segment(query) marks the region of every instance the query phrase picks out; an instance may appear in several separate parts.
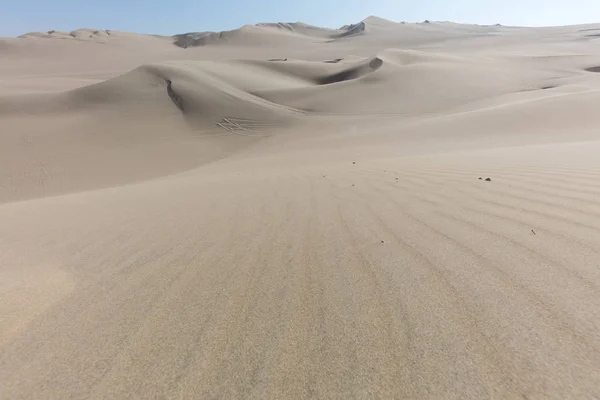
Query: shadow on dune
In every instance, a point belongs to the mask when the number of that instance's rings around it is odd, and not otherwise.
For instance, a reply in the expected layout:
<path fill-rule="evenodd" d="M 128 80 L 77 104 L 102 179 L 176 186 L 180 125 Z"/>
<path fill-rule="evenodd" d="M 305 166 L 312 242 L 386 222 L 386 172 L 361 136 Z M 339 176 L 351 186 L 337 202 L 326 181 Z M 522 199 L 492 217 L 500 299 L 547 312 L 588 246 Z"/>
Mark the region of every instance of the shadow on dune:
<path fill-rule="evenodd" d="M 383 64 L 383 60 L 377 57 L 373 57 L 368 63 L 362 64 L 358 66 L 347 69 L 335 74 L 316 79 L 316 83 L 320 85 L 325 85 L 342 82 L 359 78 L 367 74 L 375 71 L 379 69 Z"/>
<path fill-rule="evenodd" d="M 183 100 L 173 89 L 172 86 L 172 81 L 170 80 L 166 80 L 167 86 L 167 93 L 175 105 L 184 113 Z"/>

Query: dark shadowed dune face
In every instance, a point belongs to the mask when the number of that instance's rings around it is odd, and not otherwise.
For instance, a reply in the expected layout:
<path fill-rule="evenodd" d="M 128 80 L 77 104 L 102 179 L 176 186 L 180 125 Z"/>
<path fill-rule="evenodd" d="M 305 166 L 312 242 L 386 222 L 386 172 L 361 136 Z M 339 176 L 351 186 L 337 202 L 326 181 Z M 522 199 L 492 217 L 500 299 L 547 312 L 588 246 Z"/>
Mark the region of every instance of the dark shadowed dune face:
<path fill-rule="evenodd" d="M 377 57 L 375 57 L 368 62 L 368 63 L 355 67 L 350 68 L 335 74 L 318 79 L 317 82 L 320 85 L 325 85 L 342 82 L 359 78 L 365 75 L 375 71 L 379 69 L 383 64 L 383 60 Z"/>

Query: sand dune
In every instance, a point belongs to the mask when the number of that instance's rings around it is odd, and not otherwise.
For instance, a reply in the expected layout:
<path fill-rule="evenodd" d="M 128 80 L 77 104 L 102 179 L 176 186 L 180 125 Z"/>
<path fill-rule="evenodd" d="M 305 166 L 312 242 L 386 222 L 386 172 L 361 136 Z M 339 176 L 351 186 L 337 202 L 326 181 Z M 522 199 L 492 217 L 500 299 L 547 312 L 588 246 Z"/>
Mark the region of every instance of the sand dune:
<path fill-rule="evenodd" d="M 0 307 L 0 399 L 127 398 L 331 398 L 474 399 L 489 398 L 592 399 L 600 396 L 600 203 L 599 113 L 600 91 L 600 25 L 541 28 L 465 25 L 446 22 L 402 23 L 372 17 L 334 30 L 301 23 L 263 23 L 229 31 L 157 36 L 98 29 L 36 33 L 0 40 Z"/>

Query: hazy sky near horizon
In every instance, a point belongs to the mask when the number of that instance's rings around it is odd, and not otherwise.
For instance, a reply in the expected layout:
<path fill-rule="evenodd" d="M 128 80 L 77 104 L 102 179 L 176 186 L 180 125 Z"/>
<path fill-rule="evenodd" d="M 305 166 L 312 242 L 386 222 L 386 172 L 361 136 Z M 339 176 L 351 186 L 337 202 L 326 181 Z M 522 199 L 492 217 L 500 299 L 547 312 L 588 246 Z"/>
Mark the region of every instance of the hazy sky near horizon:
<path fill-rule="evenodd" d="M 371 15 L 397 21 L 415 22 L 425 20 L 486 24 L 501 23 L 505 25 L 538 26 L 579 24 L 583 23 L 600 22 L 600 0 L 412 0 L 171 0 L 98 0 L 92 1 L 70 0 L 30 0 L 21 2 L 13 0 L 0 0 L 0 36 L 5 37 L 17 36 L 27 32 L 55 30 L 69 31 L 80 28 L 110 29 L 142 33 L 173 34 L 194 31 L 217 31 L 234 29 L 246 24 L 262 22 L 293 22 L 300 21 L 314 25 L 336 28 L 346 24 L 355 23 Z"/>

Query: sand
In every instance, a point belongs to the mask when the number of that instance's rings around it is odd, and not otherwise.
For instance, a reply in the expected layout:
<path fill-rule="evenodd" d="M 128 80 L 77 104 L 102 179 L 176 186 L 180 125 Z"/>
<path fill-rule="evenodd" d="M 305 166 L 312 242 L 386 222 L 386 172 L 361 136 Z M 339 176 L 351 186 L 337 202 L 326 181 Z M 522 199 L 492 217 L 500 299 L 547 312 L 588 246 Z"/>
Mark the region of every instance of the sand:
<path fill-rule="evenodd" d="M 464 25 L 441 22 L 403 24 L 372 17 L 334 31 L 299 23 L 250 25 L 225 33 L 203 32 L 164 37 L 94 29 L 34 34 L 0 40 L 0 323 L 0 399 L 196 398 L 201 399 L 484 399 L 591 399 L 600 397 L 600 105 L 600 25 L 539 28 Z"/>

